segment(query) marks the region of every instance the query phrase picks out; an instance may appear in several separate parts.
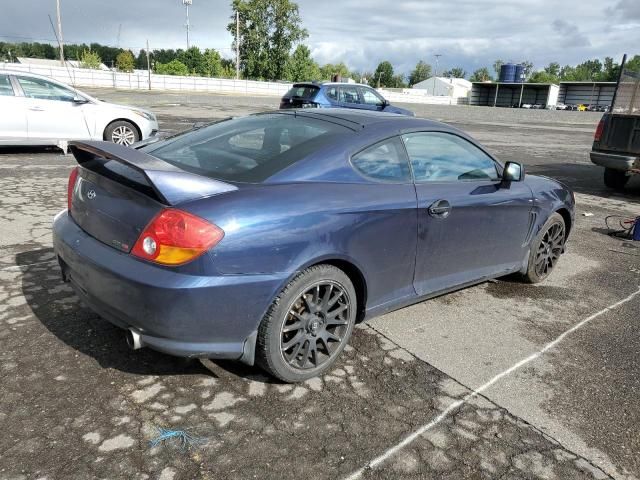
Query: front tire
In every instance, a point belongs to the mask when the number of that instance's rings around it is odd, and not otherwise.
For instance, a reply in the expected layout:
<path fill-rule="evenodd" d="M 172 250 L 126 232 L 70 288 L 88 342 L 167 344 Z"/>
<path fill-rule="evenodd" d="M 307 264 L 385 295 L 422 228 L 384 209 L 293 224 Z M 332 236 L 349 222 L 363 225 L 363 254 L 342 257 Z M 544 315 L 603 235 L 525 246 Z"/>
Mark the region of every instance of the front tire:
<path fill-rule="evenodd" d="M 623 190 L 628 181 L 630 177 L 623 171 L 609 168 L 605 168 L 604 175 L 604 182 L 607 187 L 615 190 L 619 191 Z"/>
<path fill-rule="evenodd" d="M 256 351 L 256 363 L 274 377 L 288 383 L 301 382 L 324 373 L 333 366 L 350 338 L 356 320 L 357 302 L 355 290 L 351 281 L 343 271 L 331 265 L 317 265 L 309 268 L 295 277 L 280 293 L 261 322 L 258 332 Z"/>
<path fill-rule="evenodd" d="M 105 140 L 111 142 L 122 145 L 129 146 L 140 140 L 140 135 L 135 125 L 127 121 L 115 121 L 108 125 L 105 130 L 104 136 Z"/>
<path fill-rule="evenodd" d="M 539 283 L 548 277 L 556 265 L 564 249 L 564 245 L 566 237 L 566 227 L 563 217 L 557 213 L 553 213 L 544 225 L 532 243 L 527 270 L 523 279 L 529 283 Z"/>

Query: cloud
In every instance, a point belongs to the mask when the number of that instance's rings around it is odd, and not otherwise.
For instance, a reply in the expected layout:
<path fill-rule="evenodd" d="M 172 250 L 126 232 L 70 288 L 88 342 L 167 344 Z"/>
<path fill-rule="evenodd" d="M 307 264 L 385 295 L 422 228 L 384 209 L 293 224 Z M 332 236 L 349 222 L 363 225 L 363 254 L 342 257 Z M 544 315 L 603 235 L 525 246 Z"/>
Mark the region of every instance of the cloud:
<path fill-rule="evenodd" d="M 381 60 L 390 60 L 397 72 L 408 73 L 420 59 L 435 65 L 434 54 L 441 54 L 439 70 L 460 66 L 469 72 L 491 64 L 497 59 L 516 61 L 529 60 L 540 68 L 553 60 L 563 64 L 575 64 L 594 57 L 621 56 L 623 48 L 640 44 L 640 0 L 598 0 L 598 9 L 584 0 L 456 0 L 366 0 L 345 0 L 325 2 L 314 0 L 298 0 L 304 25 L 309 32 L 308 43 L 316 60 L 322 63 L 343 61 L 352 69 L 373 71 Z M 184 6 L 180 0 L 111 0 L 107 1 L 61 0 L 65 42 L 96 42 L 113 45 L 117 43 L 119 25 L 123 25 L 119 45 L 137 51 L 149 40 L 152 48 L 185 48 L 186 42 Z M 231 36 L 226 28 L 231 16 L 230 0 L 194 0 L 191 10 L 191 43 L 202 48 L 217 48 L 225 57 L 232 57 Z M 55 40 L 46 14 L 55 18 L 55 1 L 21 0 L 0 15 L 0 36 L 0 40 L 19 41 L 26 37 L 36 40 Z M 549 13 L 559 20 L 550 22 Z M 603 9 L 612 14 L 604 16 Z"/>
<path fill-rule="evenodd" d="M 556 19 L 552 24 L 553 29 L 561 38 L 562 45 L 566 47 L 587 47 L 591 46 L 589 39 L 583 34 L 580 31 L 576 25 L 560 19 Z"/>

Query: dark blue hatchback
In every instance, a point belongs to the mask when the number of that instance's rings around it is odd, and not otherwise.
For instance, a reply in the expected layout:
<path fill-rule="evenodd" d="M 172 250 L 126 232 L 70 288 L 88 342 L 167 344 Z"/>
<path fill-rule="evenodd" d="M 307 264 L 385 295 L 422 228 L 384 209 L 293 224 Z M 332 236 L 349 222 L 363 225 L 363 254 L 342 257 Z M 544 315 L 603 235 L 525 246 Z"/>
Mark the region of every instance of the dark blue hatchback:
<path fill-rule="evenodd" d="M 283 381 L 301 381 L 329 370 L 348 341 L 356 322 L 465 286 L 517 272 L 530 282 L 539 282 L 549 275 L 559 260 L 574 219 L 574 200 L 570 189 L 551 179 L 526 174 L 519 163 L 502 164 L 465 133 L 444 124 L 396 114 L 336 109 L 307 109 L 264 113 L 241 118 L 229 119 L 136 149 L 105 142 L 74 142 L 70 147 L 79 165 L 70 173 L 67 208 L 54 218 L 53 241 L 64 278 L 84 301 L 101 316 L 126 330 L 131 348 L 150 347 L 173 355 L 232 359 L 259 365 Z"/>
<path fill-rule="evenodd" d="M 367 85 L 348 83 L 324 83 L 304 82 L 294 84 L 281 100 L 280 109 L 301 108 L 344 108 L 386 112 L 414 116 L 412 111 L 392 105 L 375 90 Z"/>

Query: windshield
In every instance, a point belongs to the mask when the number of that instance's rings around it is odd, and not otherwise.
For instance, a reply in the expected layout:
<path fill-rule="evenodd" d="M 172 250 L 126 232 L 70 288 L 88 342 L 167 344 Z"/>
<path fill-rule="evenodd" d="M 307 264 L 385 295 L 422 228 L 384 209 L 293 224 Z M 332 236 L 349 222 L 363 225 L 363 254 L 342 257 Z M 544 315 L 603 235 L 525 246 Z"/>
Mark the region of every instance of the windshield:
<path fill-rule="evenodd" d="M 260 182 L 300 160 L 316 150 L 333 142 L 339 136 L 351 132 L 347 128 L 336 124 L 299 115 L 262 114 L 238 119 L 228 120 L 167 140 L 143 147 L 141 150 L 187 171 L 218 179 L 239 182 Z"/>

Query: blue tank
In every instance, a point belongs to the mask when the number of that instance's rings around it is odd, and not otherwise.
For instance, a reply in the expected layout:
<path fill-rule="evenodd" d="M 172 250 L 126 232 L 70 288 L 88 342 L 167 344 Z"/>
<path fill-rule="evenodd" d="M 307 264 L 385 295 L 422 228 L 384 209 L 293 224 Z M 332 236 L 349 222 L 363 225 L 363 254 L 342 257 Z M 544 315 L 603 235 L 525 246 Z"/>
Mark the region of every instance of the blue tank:
<path fill-rule="evenodd" d="M 514 83 L 515 81 L 516 69 L 516 65 L 509 63 L 502 65 L 500 69 L 499 82 L 508 83 Z"/>
<path fill-rule="evenodd" d="M 515 73 L 514 82 L 517 83 L 524 83 L 526 79 L 525 77 L 524 66 L 519 64 L 515 66 Z"/>

